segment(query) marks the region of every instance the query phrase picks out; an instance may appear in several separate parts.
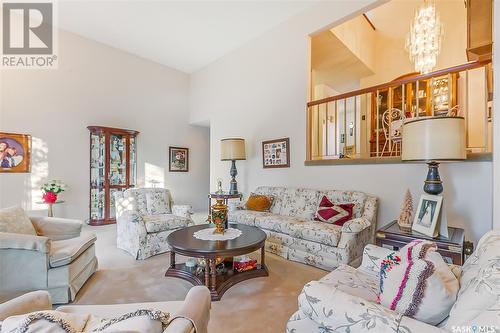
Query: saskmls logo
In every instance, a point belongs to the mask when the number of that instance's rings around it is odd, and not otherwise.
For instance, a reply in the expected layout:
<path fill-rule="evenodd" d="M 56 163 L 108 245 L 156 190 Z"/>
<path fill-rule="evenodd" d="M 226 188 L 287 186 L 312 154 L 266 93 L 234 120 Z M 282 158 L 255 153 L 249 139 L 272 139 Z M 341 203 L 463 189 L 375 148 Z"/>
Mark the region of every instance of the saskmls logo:
<path fill-rule="evenodd" d="M 34 2 L 30 3 L 18 2 L 2 2 L 2 68 L 30 69 L 51 68 L 57 68 L 57 57 L 54 52 L 55 48 L 54 24 L 54 7 L 52 2 Z"/>

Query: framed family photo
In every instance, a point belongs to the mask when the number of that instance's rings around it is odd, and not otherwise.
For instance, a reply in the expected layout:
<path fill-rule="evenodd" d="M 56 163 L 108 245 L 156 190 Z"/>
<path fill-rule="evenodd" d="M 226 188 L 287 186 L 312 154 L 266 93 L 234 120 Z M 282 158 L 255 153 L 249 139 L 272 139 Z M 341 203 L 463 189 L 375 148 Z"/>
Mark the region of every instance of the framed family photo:
<path fill-rule="evenodd" d="M 31 135 L 22 134 L 6 133 L 0 132 L 0 173 L 30 173 Z"/>
<path fill-rule="evenodd" d="M 289 138 L 280 139 L 267 141 L 262 142 L 263 168 L 279 168 L 290 167 L 290 153 Z"/>
<path fill-rule="evenodd" d="M 438 222 L 443 198 L 442 196 L 430 195 L 425 194 L 421 196 L 412 227 L 412 230 L 419 232 L 430 237 L 436 237 L 439 233 L 437 229 Z"/>
<path fill-rule="evenodd" d="M 189 172 L 189 149 L 180 147 L 169 147 L 169 172 Z"/>

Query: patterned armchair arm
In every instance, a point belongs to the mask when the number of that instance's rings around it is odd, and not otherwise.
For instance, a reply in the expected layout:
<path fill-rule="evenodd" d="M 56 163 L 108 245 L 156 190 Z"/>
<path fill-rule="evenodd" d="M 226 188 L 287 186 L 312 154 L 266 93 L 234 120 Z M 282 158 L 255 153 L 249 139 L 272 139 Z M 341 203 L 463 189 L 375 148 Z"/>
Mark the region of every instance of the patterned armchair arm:
<path fill-rule="evenodd" d="M 177 216 L 181 216 L 187 218 L 191 218 L 192 213 L 192 209 L 191 205 L 173 205 L 172 208 L 172 214 L 176 215 Z"/>
<path fill-rule="evenodd" d="M 305 316 L 332 332 L 348 332 L 352 333 L 371 332 L 375 333 L 392 332 L 408 333 L 413 332 L 444 333 L 441 329 L 425 324 L 404 316 L 383 306 L 366 300 L 357 296 L 350 295 L 340 290 L 333 288 L 330 285 L 315 281 L 306 284 L 299 297 L 299 308 Z"/>

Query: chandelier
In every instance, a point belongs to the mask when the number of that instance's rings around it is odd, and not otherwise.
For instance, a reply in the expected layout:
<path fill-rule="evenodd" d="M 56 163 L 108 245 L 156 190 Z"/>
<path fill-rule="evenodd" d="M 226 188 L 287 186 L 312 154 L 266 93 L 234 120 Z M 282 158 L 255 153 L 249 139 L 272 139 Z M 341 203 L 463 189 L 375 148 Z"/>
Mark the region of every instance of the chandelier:
<path fill-rule="evenodd" d="M 406 44 L 406 49 L 409 53 L 410 61 L 414 62 L 415 70 L 423 74 L 431 72 L 436 66 L 437 62 L 437 58 L 440 52 L 441 46 L 441 40 L 443 29 L 433 1 L 425 1 L 423 6 L 416 12 L 413 21 L 410 26 L 410 30 L 407 37 Z"/>

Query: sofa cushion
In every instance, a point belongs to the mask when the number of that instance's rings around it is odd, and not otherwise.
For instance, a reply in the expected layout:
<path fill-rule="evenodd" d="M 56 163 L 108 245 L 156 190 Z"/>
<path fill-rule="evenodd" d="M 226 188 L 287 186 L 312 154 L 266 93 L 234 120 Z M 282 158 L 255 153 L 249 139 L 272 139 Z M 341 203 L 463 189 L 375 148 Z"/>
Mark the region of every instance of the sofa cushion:
<path fill-rule="evenodd" d="M 278 215 L 272 214 L 265 216 L 257 216 L 255 219 L 255 226 L 258 227 L 269 230 L 279 232 L 290 235 L 296 230 L 298 225 L 302 225 L 305 221 L 299 218 L 288 216 Z"/>
<path fill-rule="evenodd" d="M 334 204 L 325 196 L 323 196 L 316 212 L 314 220 L 333 224 L 341 226 L 346 222 L 352 219 L 354 203 L 342 203 Z"/>
<path fill-rule="evenodd" d="M 29 218 L 23 209 L 18 206 L 0 209 L 0 232 L 16 233 L 20 234 L 37 235 L 36 231 L 31 222 Z"/>
<path fill-rule="evenodd" d="M 427 241 L 416 240 L 409 243 L 398 252 L 389 254 L 381 263 L 380 276 L 380 303 L 389 309 L 432 325 L 437 325 L 447 317 L 454 302 L 458 291 L 458 281 L 439 253 L 436 252 L 437 247 L 435 243 Z"/>
<path fill-rule="evenodd" d="M 262 212 L 240 209 L 236 210 L 230 211 L 228 213 L 228 221 L 252 226 L 255 226 L 255 221 L 256 217 L 269 216 L 273 215 L 274 214 L 267 212 Z"/>
<path fill-rule="evenodd" d="M 337 246 L 341 236 L 342 227 L 334 224 L 319 222 L 315 221 L 302 222 L 302 223 L 289 226 L 290 231 L 288 234 L 296 238 L 316 242 L 322 244 L 333 246 Z"/>
<path fill-rule="evenodd" d="M 143 219 L 147 233 L 154 233 L 163 231 L 168 230 L 180 228 L 188 226 L 192 221 L 188 218 L 179 216 L 171 214 L 164 214 L 160 215 L 149 215 L 143 216 Z"/>
<path fill-rule="evenodd" d="M 280 214 L 280 212 L 282 204 L 282 198 L 285 188 L 281 187 L 264 186 L 260 186 L 253 192 L 256 194 L 266 195 L 273 196 L 274 198 L 273 203 L 270 209 L 270 212 L 274 214 Z"/>
<path fill-rule="evenodd" d="M 51 245 L 49 257 L 49 263 L 51 268 L 53 268 L 67 265 L 74 261 L 77 258 L 93 244 L 94 244 L 96 240 L 96 236 L 93 234 L 89 234 L 87 235 L 83 235 L 79 237 L 64 240 L 54 241 L 51 242 Z"/>
<path fill-rule="evenodd" d="M 324 194 L 333 204 L 342 203 L 354 203 L 353 213 L 353 217 L 357 218 L 362 216 L 365 202 L 366 198 L 366 194 L 362 192 L 352 191 L 329 190 L 331 191 L 323 191 L 319 193 L 320 199 Z"/>
<path fill-rule="evenodd" d="M 319 200 L 319 191 L 310 189 L 304 189 L 286 188 L 283 193 L 282 206 L 280 211 L 280 215 L 296 217 L 308 220 L 312 220 L 316 212 L 318 206 Z"/>
<path fill-rule="evenodd" d="M 247 210 L 263 212 L 269 212 L 274 200 L 274 197 L 269 195 L 263 195 L 251 193 L 248 199 L 245 204 L 245 207 Z"/>

